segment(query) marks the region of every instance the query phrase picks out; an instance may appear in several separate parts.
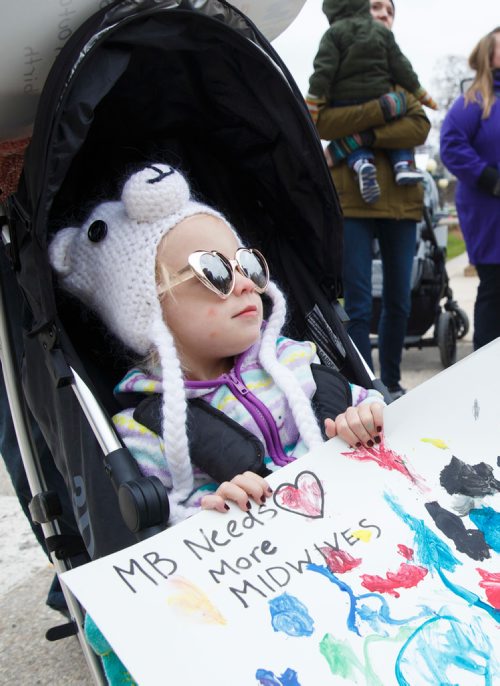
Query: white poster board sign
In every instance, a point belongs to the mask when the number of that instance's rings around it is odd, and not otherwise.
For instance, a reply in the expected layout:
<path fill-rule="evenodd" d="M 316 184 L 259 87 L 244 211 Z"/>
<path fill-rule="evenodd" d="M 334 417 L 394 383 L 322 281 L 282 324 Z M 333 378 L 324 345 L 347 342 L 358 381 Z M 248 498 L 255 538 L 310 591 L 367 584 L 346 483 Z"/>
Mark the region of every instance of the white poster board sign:
<path fill-rule="evenodd" d="M 323 686 L 327 684 L 369 684 L 373 686 L 457 684 L 470 686 L 500 683 L 500 469 L 498 463 L 500 452 L 500 339 L 427 382 L 386 409 L 385 439 L 372 449 L 350 450 L 339 438 L 268 477 L 275 494 L 268 502 L 243 513 L 234 504 L 226 515 L 205 511 L 153 538 L 63 575 L 63 580 L 82 602 L 140 686 L 156 686 L 163 683 L 284 686 Z"/>
<path fill-rule="evenodd" d="M 89 17 L 100 9 L 110 4 L 111 0 L 1 0 L 0 42 L 0 141 L 23 137 L 29 134 L 41 91 L 53 62 L 63 46 L 78 27 Z M 305 4 L 305 0 L 234 0 L 232 4 L 252 20 L 268 39 L 272 40 L 288 27 Z"/>

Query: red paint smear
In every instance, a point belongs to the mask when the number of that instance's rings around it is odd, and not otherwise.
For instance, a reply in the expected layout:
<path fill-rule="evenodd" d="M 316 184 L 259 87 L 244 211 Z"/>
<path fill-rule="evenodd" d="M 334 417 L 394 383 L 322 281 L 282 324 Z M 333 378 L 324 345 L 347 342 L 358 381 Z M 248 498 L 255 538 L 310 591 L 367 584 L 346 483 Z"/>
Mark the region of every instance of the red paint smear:
<path fill-rule="evenodd" d="M 331 572 L 341 574 L 349 571 L 360 565 L 363 559 L 353 558 L 348 552 L 328 547 L 321 547 L 320 550 L 326 561 L 328 567 Z"/>
<path fill-rule="evenodd" d="M 276 489 L 275 496 L 275 500 L 278 505 L 292 511 L 312 517 L 318 517 L 322 516 L 323 501 L 323 494 L 319 480 L 315 474 L 308 472 L 302 472 L 296 479 L 295 484 L 283 484 Z"/>
<path fill-rule="evenodd" d="M 415 586 L 427 575 L 428 571 L 425 567 L 410 565 L 406 563 L 402 563 L 396 573 L 388 571 L 385 579 L 379 576 L 373 575 L 361 575 L 362 585 L 370 591 L 376 592 L 387 593 L 397 598 L 401 595 L 394 589 L 399 588 L 411 588 Z"/>
<path fill-rule="evenodd" d="M 359 461 L 375 461 L 381 468 L 393 471 L 398 471 L 406 477 L 410 479 L 413 483 L 423 489 L 423 481 L 420 476 L 412 474 L 406 465 L 403 457 L 392 450 L 386 447 L 383 437 L 381 437 L 381 443 L 375 445 L 371 448 L 363 446 L 352 451 L 346 452 L 341 454 Z"/>
<path fill-rule="evenodd" d="M 477 570 L 484 581 L 479 582 L 479 586 L 485 590 L 487 598 L 491 605 L 496 609 L 500 609 L 500 573 L 493 573 L 477 568 Z"/>
<path fill-rule="evenodd" d="M 279 492 L 280 499 L 283 505 L 289 509 L 313 516 L 317 516 L 321 514 L 321 510 L 316 502 L 311 502 L 311 500 L 317 500 L 321 498 L 321 493 L 317 485 L 310 486 L 309 492 L 300 490 L 292 485 L 288 485 L 281 488 Z"/>
<path fill-rule="evenodd" d="M 398 546 L 397 546 L 399 554 L 409 561 L 413 560 L 414 554 L 414 550 L 402 544 L 398 544 Z"/>

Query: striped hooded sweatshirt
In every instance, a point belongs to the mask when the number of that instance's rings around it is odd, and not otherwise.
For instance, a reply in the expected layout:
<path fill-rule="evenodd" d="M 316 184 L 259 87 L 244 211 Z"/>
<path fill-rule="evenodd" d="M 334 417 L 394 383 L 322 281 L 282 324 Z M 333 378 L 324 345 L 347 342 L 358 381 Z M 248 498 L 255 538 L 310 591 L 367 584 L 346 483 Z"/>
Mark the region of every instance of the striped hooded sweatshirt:
<path fill-rule="evenodd" d="M 285 395 L 262 367 L 258 359 L 260 340 L 246 351 L 236 357 L 234 367 L 228 372 L 213 380 L 201 381 L 185 381 L 187 399 L 201 398 L 215 408 L 221 411 L 253 434 L 263 443 L 266 449 L 264 464 L 271 472 L 307 453 L 307 448 L 300 436 Z M 170 492 L 172 488 L 172 480 L 163 450 L 163 438 L 136 421 L 133 417 L 135 405 L 115 415 L 113 420 L 122 439 L 136 460 L 143 476 L 158 476 Z M 311 399 L 317 389 L 312 375 L 311 363 L 318 362 L 315 345 L 310 342 L 299 342 L 280 336 L 276 341 L 278 361 L 293 371 L 307 397 Z M 132 368 L 114 390 L 116 395 L 138 394 L 138 402 L 146 395 L 163 393 L 160 371 L 148 373 L 138 368 Z M 200 507 L 201 498 L 209 492 L 215 491 L 219 484 L 193 464 L 195 489 L 185 503 L 186 508 Z M 383 401 L 381 394 L 373 389 L 368 390 L 351 384 L 353 405 L 376 401 Z"/>

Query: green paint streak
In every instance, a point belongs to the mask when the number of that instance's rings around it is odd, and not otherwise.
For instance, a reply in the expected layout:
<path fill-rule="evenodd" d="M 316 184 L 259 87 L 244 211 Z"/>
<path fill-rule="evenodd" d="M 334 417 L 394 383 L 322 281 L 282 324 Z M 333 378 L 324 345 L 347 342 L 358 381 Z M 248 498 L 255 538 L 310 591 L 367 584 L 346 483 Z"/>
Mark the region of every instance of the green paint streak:
<path fill-rule="evenodd" d="M 402 627 L 394 637 L 387 637 L 374 634 L 367 637 L 364 642 L 363 648 L 364 666 L 359 660 L 347 641 L 335 639 L 331 634 L 327 633 L 320 642 L 320 652 L 325 658 L 332 674 L 339 676 L 344 679 L 358 683 L 356 677 L 358 671 L 364 679 L 362 683 L 366 686 L 384 686 L 384 682 L 377 675 L 372 666 L 369 654 L 372 643 L 404 643 L 414 630 L 410 627 Z"/>
<path fill-rule="evenodd" d="M 356 671 L 360 672 L 364 675 L 364 668 L 347 641 L 337 641 L 331 634 L 327 633 L 323 638 L 319 644 L 321 653 L 325 658 L 333 675 L 337 675 L 345 679 L 349 679 L 357 682 L 355 676 Z"/>
<path fill-rule="evenodd" d="M 395 637 L 387 637 L 374 634 L 367 637 L 364 643 L 363 650 L 365 665 L 366 686 L 384 686 L 384 682 L 381 681 L 373 669 L 369 655 L 370 646 L 374 643 L 390 643 L 405 642 L 409 636 L 413 633 L 414 629 L 410 627 L 401 627 Z"/>

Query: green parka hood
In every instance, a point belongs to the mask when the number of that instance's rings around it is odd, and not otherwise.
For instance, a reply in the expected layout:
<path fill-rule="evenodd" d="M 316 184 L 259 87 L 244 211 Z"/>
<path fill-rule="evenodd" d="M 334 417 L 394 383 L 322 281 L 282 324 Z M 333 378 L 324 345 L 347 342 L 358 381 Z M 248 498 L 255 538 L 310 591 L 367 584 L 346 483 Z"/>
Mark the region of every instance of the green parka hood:
<path fill-rule="evenodd" d="M 370 4 L 369 0 L 324 0 L 322 8 L 324 13 L 327 17 L 330 24 L 342 19 L 352 18 L 356 16 L 370 16 Z"/>

